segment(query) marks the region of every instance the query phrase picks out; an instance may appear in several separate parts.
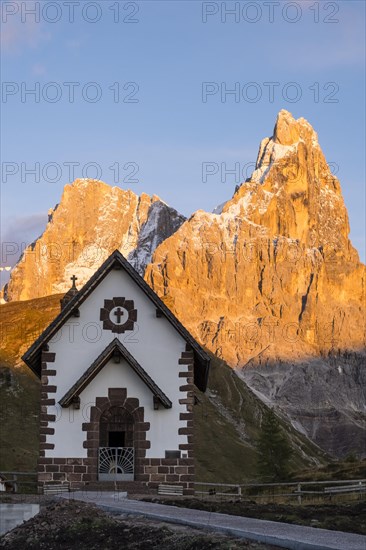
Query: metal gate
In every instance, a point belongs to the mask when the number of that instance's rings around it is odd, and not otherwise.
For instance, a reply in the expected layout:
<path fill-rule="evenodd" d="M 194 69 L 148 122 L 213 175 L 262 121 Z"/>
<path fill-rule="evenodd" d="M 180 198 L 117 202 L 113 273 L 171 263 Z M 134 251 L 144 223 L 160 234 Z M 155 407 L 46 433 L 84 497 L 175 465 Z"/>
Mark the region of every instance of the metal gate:
<path fill-rule="evenodd" d="M 98 479 L 101 481 L 113 481 L 134 480 L 134 447 L 100 447 L 99 450 Z"/>

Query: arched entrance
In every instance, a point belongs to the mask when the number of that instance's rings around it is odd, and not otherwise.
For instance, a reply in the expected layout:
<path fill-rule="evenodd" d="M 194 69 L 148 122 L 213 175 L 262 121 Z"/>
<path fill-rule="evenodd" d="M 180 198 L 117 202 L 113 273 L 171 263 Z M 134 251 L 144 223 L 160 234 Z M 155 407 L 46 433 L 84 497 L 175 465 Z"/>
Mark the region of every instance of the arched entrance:
<path fill-rule="evenodd" d="M 90 421 L 83 423 L 82 428 L 86 435 L 83 447 L 87 449 L 87 458 L 89 466 L 87 473 L 90 481 L 133 480 L 142 480 L 145 475 L 146 450 L 150 448 L 150 442 L 147 438 L 147 433 L 150 429 L 150 423 L 144 421 L 144 407 L 140 406 L 138 397 L 127 397 L 127 388 L 108 388 L 108 396 L 96 397 L 95 404 L 90 409 Z M 123 473 L 121 473 L 121 460 L 112 456 L 108 451 L 104 452 L 104 448 L 99 446 L 103 443 L 108 448 L 109 441 L 108 428 L 110 418 L 111 432 L 127 432 L 125 436 L 125 444 L 131 444 L 131 434 L 133 445 L 125 448 L 123 455 L 122 466 Z M 111 438 L 121 436 L 112 434 Z M 133 430 L 128 427 L 133 423 Z M 117 422 L 112 422 L 113 416 Z M 133 457 L 127 449 L 131 450 Z M 116 476 L 127 476 L 116 478 Z"/>
<path fill-rule="evenodd" d="M 98 476 L 99 480 L 103 481 L 122 480 L 134 480 L 134 420 L 132 414 L 122 406 L 110 406 L 101 416 L 99 422 L 99 453 Z"/>

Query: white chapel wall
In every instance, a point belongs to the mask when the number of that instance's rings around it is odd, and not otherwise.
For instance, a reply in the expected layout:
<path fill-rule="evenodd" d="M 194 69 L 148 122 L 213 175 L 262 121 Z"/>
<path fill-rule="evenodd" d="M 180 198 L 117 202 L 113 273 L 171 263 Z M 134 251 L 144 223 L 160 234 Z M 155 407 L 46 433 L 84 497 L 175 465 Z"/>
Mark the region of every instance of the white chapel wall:
<path fill-rule="evenodd" d="M 185 347 L 185 341 L 170 323 L 163 317 L 157 319 L 155 306 L 124 270 L 112 270 L 80 307 L 80 318 L 71 317 L 49 344 L 49 352 L 56 352 L 56 359 L 51 368 L 57 370 L 57 376 L 49 378 L 49 384 L 58 386 L 55 396 L 56 407 L 48 407 L 48 414 L 57 414 L 56 422 L 49 425 L 55 428 L 55 434 L 47 436 L 47 443 L 54 443 L 55 449 L 46 451 L 46 457 L 87 457 L 87 451 L 82 445 L 87 435 L 82 430 L 82 423 L 90 421 L 90 406 L 95 404 L 95 397 L 108 397 L 108 388 L 126 387 L 128 397 L 137 397 L 145 410 L 145 421 L 150 423 L 151 427 L 147 434 L 147 439 L 151 441 L 151 448 L 146 451 L 146 458 L 163 457 L 166 450 L 178 449 L 179 443 L 186 443 L 186 436 L 178 436 L 178 429 L 185 424 L 179 420 L 179 414 L 185 411 L 185 405 L 179 405 L 178 400 L 184 397 L 184 393 L 179 391 L 179 386 L 184 383 L 178 373 L 185 368 L 177 363 Z M 153 397 L 151 392 L 124 360 L 119 363 L 109 362 L 80 395 L 81 409 L 63 408 L 56 404 L 112 340 L 117 337 L 173 403 L 172 409 L 153 410 Z M 121 295 L 129 300 L 134 300 L 134 306 L 137 310 L 136 330 L 117 335 L 109 330 L 103 330 L 103 322 L 99 320 L 100 310 L 104 305 L 104 299 L 110 299 Z"/>

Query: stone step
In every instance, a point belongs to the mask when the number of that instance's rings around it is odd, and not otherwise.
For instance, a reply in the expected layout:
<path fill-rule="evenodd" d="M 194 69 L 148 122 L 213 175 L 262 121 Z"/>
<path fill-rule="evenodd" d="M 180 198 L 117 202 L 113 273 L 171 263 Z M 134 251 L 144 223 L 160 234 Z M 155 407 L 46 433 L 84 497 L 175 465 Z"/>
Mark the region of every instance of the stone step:
<path fill-rule="evenodd" d="M 126 492 L 130 495 L 137 494 L 156 494 L 157 490 L 153 488 L 147 486 L 146 483 L 135 481 L 101 482 L 93 482 L 85 483 L 83 487 L 83 491 L 110 491 L 121 491 Z"/>

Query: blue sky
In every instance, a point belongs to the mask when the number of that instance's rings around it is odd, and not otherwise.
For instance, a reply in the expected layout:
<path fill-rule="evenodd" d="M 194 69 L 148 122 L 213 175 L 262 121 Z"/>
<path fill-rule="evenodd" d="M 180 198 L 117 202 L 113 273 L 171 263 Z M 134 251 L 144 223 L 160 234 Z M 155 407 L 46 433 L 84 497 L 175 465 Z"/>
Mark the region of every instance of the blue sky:
<path fill-rule="evenodd" d="M 352 241 L 364 259 L 365 155 L 365 83 L 364 68 L 365 46 L 365 5 L 364 1 L 318 2 L 303 0 L 296 2 L 224 2 L 176 1 L 104 2 L 72 2 L 74 22 L 70 21 L 70 6 L 62 2 L 39 2 L 39 19 L 30 13 L 36 2 L 2 2 L 2 177 L 1 184 L 3 241 L 29 242 L 41 232 L 47 220 L 47 211 L 59 201 L 64 185 L 70 181 L 70 163 L 80 163 L 74 169 L 74 177 L 99 176 L 108 183 L 159 196 L 187 216 L 197 209 L 210 210 L 231 197 L 239 176 L 219 172 L 206 178 L 202 178 L 202 164 L 209 162 L 232 169 L 239 166 L 242 173 L 249 175 L 255 161 L 260 140 L 271 135 L 278 110 L 286 108 L 296 117 L 304 116 L 317 130 L 323 151 L 340 181 L 350 218 Z M 39 165 L 40 181 L 25 170 Z M 202 96 L 204 82 L 210 82 L 211 95 Z M 241 96 L 223 93 L 236 87 Z M 36 96 L 24 92 L 36 88 Z M 72 87 L 75 101 L 69 102 Z"/>

